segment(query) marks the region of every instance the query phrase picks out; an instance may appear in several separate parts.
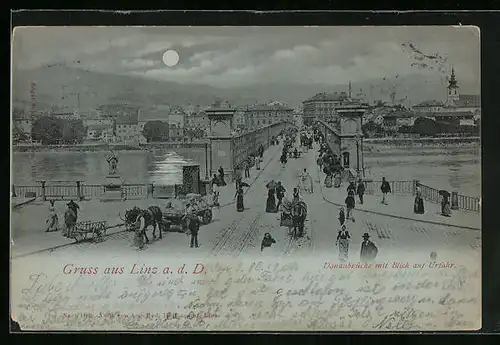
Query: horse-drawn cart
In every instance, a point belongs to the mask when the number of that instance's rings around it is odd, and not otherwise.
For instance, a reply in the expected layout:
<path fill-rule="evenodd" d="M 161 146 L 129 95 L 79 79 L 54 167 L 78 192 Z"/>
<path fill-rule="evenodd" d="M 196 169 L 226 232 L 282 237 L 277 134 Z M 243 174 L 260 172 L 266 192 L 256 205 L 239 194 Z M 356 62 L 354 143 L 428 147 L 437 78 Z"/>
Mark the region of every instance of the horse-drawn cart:
<path fill-rule="evenodd" d="M 79 242 L 92 239 L 95 242 L 101 242 L 106 234 L 107 225 L 107 221 L 83 221 L 75 224 L 73 228 L 70 233 L 70 237 L 75 239 L 77 243 Z"/>
<path fill-rule="evenodd" d="M 212 209 L 212 205 L 208 204 L 200 195 L 194 195 L 196 196 L 183 200 L 173 200 L 169 202 L 169 207 L 168 207 L 162 211 L 163 215 L 163 221 L 167 232 L 172 226 L 180 228 L 184 231 L 187 231 L 186 213 L 187 203 L 189 202 L 194 211 L 194 215 L 200 217 L 203 224 L 207 224 L 211 222 L 213 217 Z"/>

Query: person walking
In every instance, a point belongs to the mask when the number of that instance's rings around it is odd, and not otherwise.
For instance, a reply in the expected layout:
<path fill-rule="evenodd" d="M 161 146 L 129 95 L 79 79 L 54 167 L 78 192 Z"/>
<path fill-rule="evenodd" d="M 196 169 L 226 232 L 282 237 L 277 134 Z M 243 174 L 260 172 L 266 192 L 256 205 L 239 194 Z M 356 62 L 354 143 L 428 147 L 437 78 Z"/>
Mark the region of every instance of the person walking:
<path fill-rule="evenodd" d="M 48 226 L 47 227 L 46 232 L 48 232 L 57 231 L 59 227 L 58 215 L 57 215 L 55 207 L 55 202 L 54 200 L 50 200 L 49 211 L 49 216 L 46 222 Z"/>
<path fill-rule="evenodd" d="M 390 193 L 391 193 L 391 188 L 389 183 L 387 182 L 385 177 L 382 178 L 382 183 L 380 188 L 383 196 L 382 195 L 382 199 L 381 203 L 387 205 L 387 194 Z"/>
<path fill-rule="evenodd" d="M 266 212 L 269 213 L 275 213 L 279 212 L 277 210 L 275 196 L 275 188 L 269 188 L 268 191 L 268 195 L 266 203 Z"/>
<path fill-rule="evenodd" d="M 356 187 L 354 183 L 354 181 L 350 181 L 348 186 L 347 189 L 347 193 L 349 194 L 350 192 L 355 193 L 356 191 Z"/>
<path fill-rule="evenodd" d="M 242 167 L 244 171 L 244 174 L 245 178 L 249 178 L 250 176 L 250 175 L 249 158 L 248 158 L 244 160 L 242 164 Z"/>
<path fill-rule="evenodd" d="M 199 217 L 193 217 L 191 221 L 189 226 L 190 236 L 190 246 L 191 248 L 195 247 L 198 248 L 199 246 L 198 239 L 198 235 L 201 221 Z"/>
<path fill-rule="evenodd" d="M 376 246 L 373 242 L 369 240 L 370 236 L 368 233 L 364 233 L 363 237 L 363 241 L 361 245 L 360 257 L 360 261 L 363 262 L 369 262 L 374 261 L 378 253 L 378 250 Z"/>
<path fill-rule="evenodd" d="M 276 206 L 279 210 L 279 207 L 282 203 L 282 201 L 285 195 L 286 190 L 285 189 L 281 183 L 281 181 L 279 181 L 276 187 L 276 197 L 278 201 Z"/>
<path fill-rule="evenodd" d="M 236 204 L 237 212 L 243 212 L 244 210 L 243 189 L 240 187 L 237 191 L 235 195 L 236 200 Z"/>
<path fill-rule="evenodd" d="M 414 213 L 419 214 L 424 214 L 425 210 L 424 211 L 424 206 L 421 188 L 419 183 L 416 184 L 415 192 L 416 196 L 415 195 L 414 206 Z"/>
<path fill-rule="evenodd" d="M 293 193 L 293 198 L 292 202 L 299 202 L 300 200 L 300 196 L 298 188 L 294 188 Z"/>
<path fill-rule="evenodd" d="M 347 209 L 347 217 L 345 217 L 349 220 L 350 218 L 354 223 L 355 221 L 353 213 L 353 212 L 355 205 L 354 191 L 350 191 L 348 195 L 345 200 L 346 207 Z"/>
<path fill-rule="evenodd" d="M 339 259 L 341 262 L 345 262 L 348 258 L 349 245 L 350 239 L 350 235 L 346 228 L 346 226 L 344 223 L 339 231 L 337 237 L 336 246 L 338 246 L 338 251 Z"/>
<path fill-rule="evenodd" d="M 360 202 L 360 204 L 363 204 L 363 199 L 365 191 L 365 187 L 364 183 L 361 178 L 358 183 L 356 192 L 359 198 Z"/>
<path fill-rule="evenodd" d="M 224 178 L 224 170 L 222 166 L 220 166 L 218 170 L 219 176 L 219 186 L 225 186 L 227 185 Z"/>
<path fill-rule="evenodd" d="M 259 155 L 255 160 L 256 170 L 261 170 L 261 165 L 260 165 L 262 161 L 262 159 Z"/>
<path fill-rule="evenodd" d="M 341 207 L 339 213 L 339 217 L 338 217 L 340 225 L 340 226 L 344 225 L 345 221 L 345 214 L 344 209 L 345 208 Z"/>

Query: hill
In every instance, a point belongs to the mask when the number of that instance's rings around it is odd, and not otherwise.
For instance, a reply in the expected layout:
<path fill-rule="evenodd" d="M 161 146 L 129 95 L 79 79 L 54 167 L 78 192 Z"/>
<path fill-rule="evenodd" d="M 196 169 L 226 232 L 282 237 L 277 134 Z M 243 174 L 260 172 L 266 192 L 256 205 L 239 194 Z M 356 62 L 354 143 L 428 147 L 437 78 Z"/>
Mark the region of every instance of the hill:
<path fill-rule="evenodd" d="M 13 98 L 15 103 L 27 106 L 31 104 L 30 95 L 31 82 L 36 80 L 36 108 L 45 108 L 52 105 L 76 107 L 78 103 L 77 91 L 79 93 L 80 109 L 84 110 L 115 101 L 122 101 L 141 107 L 164 104 L 176 105 L 197 104 L 203 106 L 211 104 L 218 97 L 229 101 L 232 105 L 237 106 L 273 100 L 279 100 L 287 103 L 294 107 L 299 105 L 304 100 L 319 92 L 347 91 L 347 85 L 331 86 L 333 85 L 276 84 L 266 83 L 250 86 L 222 89 L 206 85 L 194 84 L 185 85 L 172 82 L 160 81 L 133 76 L 109 74 L 62 66 L 57 66 L 25 70 L 16 70 L 13 74 Z M 445 92 L 441 83 L 426 84 L 426 80 L 421 75 L 414 75 L 403 80 L 405 87 L 400 91 L 405 91 L 411 101 L 416 102 L 429 99 L 444 98 Z M 369 83 L 380 84 L 380 81 L 368 81 L 362 84 L 352 84 L 352 94 L 354 98 L 361 87 L 369 97 Z M 373 99 L 389 99 L 387 87 L 384 88 L 374 88 L 370 94 Z M 395 98 L 403 98 L 400 94 Z"/>

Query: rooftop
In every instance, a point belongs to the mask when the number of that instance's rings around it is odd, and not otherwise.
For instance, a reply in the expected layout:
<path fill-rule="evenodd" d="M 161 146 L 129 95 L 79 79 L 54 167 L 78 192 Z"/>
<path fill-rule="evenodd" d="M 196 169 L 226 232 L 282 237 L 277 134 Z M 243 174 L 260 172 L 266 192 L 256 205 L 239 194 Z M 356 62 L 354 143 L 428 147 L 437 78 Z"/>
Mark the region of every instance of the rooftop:
<path fill-rule="evenodd" d="M 414 106 L 415 107 L 438 107 L 446 105 L 443 103 L 445 102 L 434 100 L 427 100 L 429 101 L 424 101 Z"/>
<path fill-rule="evenodd" d="M 293 111 L 293 109 L 287 106 L 282 103 L 270 103 L 266 104 L 258 104 L 250 106 L 245 110 L 250 111 L 276 111 L 280 110 L 285 111 Z"/>
<path fill-rule="evenodd" d="M 474 113 L 467 111 L 451 111 L 447 112 L 421 112 L 417 114 L 422 117 L 470 117 L 474 117 Z"/>
<path fill-rule="evenodd" d="M 321 92 L 306 100 L 302 103 L 317 101 L 339 101 L 344 100 L 348 98 L 347 93 L 343 92 L 337 93 L 338 92 L 331 93 Z"/>
<path fill-rule="evenodd" d="M 480 95 L 471 95 L 461 94 L 458 101 L 455 101 L 455 106 L 460 107 L 481 107 L 481 99 Z"/>

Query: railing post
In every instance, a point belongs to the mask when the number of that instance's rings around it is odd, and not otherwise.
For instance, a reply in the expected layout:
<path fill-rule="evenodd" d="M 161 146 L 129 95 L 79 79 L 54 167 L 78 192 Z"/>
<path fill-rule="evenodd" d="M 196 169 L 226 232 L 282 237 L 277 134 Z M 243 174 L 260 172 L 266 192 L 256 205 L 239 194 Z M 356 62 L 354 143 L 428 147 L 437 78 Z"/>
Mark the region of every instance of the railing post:
<path fill-rule="evenodd" d="M 12 183 L 12 189 L 11 193 L 12 197 L 17 197 L 15 190 L 15 187 Z"/>
<path fill-rule="evenodd" d="M 41 197 L 43 201 L 46 201 L 46 189 L 45 187 L 46 181 L 40 181 L 42 190 L 41 191 Z"/>
<path fill-rule="evenodd" d="M 81 181 L 76 181 L 77 189 L 77 197 L 80 202 L 81 200 L 82 202 L 83 198 L 81 191 Z"/>
<path fill-rule="evenodd" d="M 147 198 L 149 197 L 153 197 L 154 193 L 154 185 L 155 184 L 151 183 L 149 185 L 148 183 L 147 190 Z"/>
<path fill-rule="evenodd" d="M 413 180 L 412 195 L 416 195 L 416 190 L 418 183 L 419 185 L 419 180 Z"/>
<path fill-rule="evenodd" d="M 451 207 L 449 207 L 453 210 L 457 210 L 459 209 L 458 200 L 458 192 L 452 192 L 451 195 Z"/>

